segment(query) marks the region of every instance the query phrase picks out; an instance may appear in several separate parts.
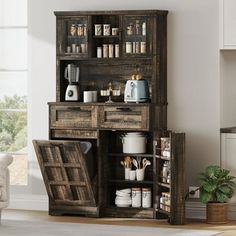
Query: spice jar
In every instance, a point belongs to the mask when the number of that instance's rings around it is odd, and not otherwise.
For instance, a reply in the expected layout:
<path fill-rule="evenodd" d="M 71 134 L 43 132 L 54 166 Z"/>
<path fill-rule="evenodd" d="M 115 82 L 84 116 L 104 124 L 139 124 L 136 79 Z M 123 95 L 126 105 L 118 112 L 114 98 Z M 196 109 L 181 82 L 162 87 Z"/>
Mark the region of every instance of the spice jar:
<path fill-rule="evenodd" d="M 84 33 L 83 24 L 78 24 L 77 29 L 77 35 L 79 36 L 83 36 Z"/>
<path fill-rule="evenodd" d="M 126 53 L 132 53 L 132 42 L 126 42 Z"/>
<path fill-rule="evenodd" d="M 118 58 L 119 56 L 119 44 L 115 44 L 115 58 Z"/>
<path fill-rule="evenodd" d="M 75 24 L 71 24 L 70 28 L 70 32 L 71 36 L 75 36 L 76 34 L 76 25 Z"/>
<path fill-rule="evenodd" d="M 113 58 L 114 56 L 114 48 L 113 44 L 109 44 L 108 48 L 109 46 L 109 58 Z"/>
<path fill-rule="evenodd" d="M 145 208 L 150 208 L 151 206 L 151 189 L 149 188 L 142 188 L 142 207 Z"/>
<path fill-rule="evenodd" d="M 139 188 L 132 188 L 132 207 L 141 207 L 141 189 Z"/>
<path fill-rule="evenodd" d="M 133 35 L 134 33 L 134 27 L 133 23 L 130 23 L 127 27 L 126 33 L 128 34 L 126 35 Z"/>
<path fill-rule="evenodd" d="M 83 36 L 86 36 L 87 34 L 87 25 L 85 23 L 83 26 Z"/>
<path fill-rule="evenodd" d="M 144 35 L 145 37 L 146 33 L 146 22 L 143 22 L 142 25 L 142 35 Z"/>
<path fill-rule="evenodd" d="M 146 42 L 141 42 L 140 45 L 140 52 L 142 53 L 146 53 Z"/>
<path fill-rule="evenodd" d="M 135 31 L 136 35 L 139 35 L 140 33 L 140 24 L 139 20 L 136 20 L 135 27 Z"/>
<path fill-rule="evenodd" d="M 102 58 L 102 47 L 97 47 L 97 58 Z"/>
<path fill-rule="evenodd" d="M 103 44 L 103 58 L 107 58 L 108 56 L 108 45 L 107 44 Z"/>

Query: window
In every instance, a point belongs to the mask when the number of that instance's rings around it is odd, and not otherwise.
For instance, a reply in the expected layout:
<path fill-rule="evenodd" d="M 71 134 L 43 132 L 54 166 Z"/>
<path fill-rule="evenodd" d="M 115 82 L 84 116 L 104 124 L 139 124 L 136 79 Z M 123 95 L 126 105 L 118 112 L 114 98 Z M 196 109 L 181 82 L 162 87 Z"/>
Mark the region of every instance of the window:
<path fill-rule="evenodd" d="M 10 167 L 10 180 L 13 185 L 27 185 L 27 74 L 28 70 L 27 59 L 27 0 L 0 0 L 0 152 L 5 152 L 13 154 L 14 158 L 13 164 Z"/>

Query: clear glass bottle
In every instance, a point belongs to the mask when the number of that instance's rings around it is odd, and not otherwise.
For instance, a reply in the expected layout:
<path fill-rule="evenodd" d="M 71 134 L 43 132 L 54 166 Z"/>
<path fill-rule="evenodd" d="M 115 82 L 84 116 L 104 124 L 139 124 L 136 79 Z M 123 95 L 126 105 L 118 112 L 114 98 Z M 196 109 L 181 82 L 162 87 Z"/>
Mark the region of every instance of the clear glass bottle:
<path fill-rule="evenodd" d="M 76 25 L 75 24 L 71 24 L 70 29 L 70 34 L 71 36 L 75 36 L 76 34 Z"/>
<path fill-rule="evenodd" d="M 146 34 L 146 22 L 143 22 L 142 25 L 142 35 L 145 36 Z"/>

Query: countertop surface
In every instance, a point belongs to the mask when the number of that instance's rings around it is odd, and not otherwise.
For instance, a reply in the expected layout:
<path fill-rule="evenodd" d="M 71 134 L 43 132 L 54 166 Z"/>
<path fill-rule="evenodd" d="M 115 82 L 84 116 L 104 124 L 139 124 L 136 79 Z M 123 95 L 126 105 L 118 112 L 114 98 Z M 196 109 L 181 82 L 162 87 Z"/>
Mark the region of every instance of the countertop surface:
<path fill-rule="evenodd" d="M 222 133 L 236 133 L 236 127 L 224 127 L 226 128 L 221 128 L 220 131 Z"/>

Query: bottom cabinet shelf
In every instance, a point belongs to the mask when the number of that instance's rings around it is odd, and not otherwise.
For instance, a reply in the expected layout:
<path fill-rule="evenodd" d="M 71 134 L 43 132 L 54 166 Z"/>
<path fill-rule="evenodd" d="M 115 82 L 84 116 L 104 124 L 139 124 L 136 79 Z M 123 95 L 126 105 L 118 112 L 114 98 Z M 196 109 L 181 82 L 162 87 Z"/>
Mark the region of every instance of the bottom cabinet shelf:
<path fill-rule="evenodd" d="M 156 218 L 156 215 L 154 210 L 152 209 L 154 208 L 138 208 L 130 207 L 126 207 L 108 206 L 105 211 L 105 215 L 111 217 L 115 217 L 132 218 L 142 218 L 151 219 Z"/>

